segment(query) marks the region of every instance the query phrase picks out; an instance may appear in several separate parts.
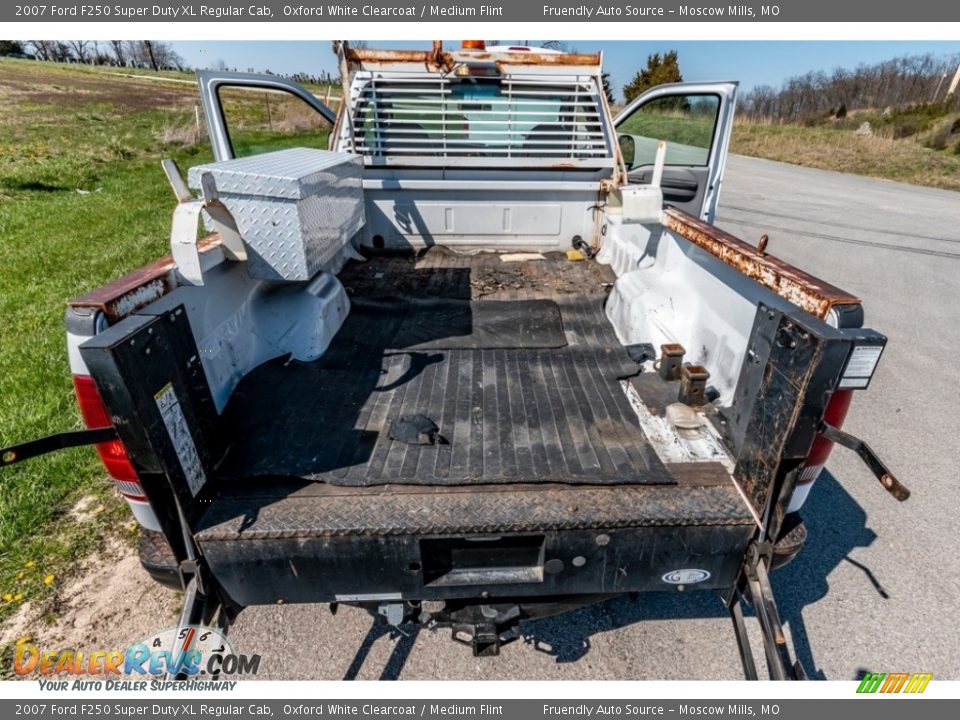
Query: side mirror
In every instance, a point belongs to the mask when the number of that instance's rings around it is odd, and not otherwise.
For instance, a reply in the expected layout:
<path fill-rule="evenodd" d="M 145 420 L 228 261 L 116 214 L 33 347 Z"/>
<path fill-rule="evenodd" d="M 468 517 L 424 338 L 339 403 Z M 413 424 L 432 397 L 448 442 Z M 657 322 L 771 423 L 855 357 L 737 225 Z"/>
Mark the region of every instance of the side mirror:
<path fill-rule="evenodd" d="M 618 141 L 625 165 L 629 171 L 633 166 L 635 155 L 635 142 L 632 135 L 618 135 Z"/>

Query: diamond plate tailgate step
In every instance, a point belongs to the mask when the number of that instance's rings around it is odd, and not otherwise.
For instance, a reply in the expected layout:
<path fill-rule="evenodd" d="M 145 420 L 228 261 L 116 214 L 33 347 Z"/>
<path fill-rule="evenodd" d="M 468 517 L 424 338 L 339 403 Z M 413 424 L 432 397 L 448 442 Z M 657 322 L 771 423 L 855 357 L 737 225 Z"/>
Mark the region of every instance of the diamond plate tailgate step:
<path fill-rule="evenodd" d="M 753 524 L 753 519 L 722 466 L 703 463 L 716 469 L 713 486 L 625 486 L 607 487 L 559 485 L 530 485 L 454 487 L 432 486 L 388 486 L 357 488 L 311 483 L 279 483 L 269 488 L 257 487 L 245 492 L 239 489 L 218 498 L 202 518 L 197 538 L 200 542 L 265 539 L 455 533 L 459 534 L 679 525 L 726 525 Z M 694 469 L 700 481 L 711 477 L 705 468 Z M 675 473 L 690 473 L 685 464 L 677 464 Z"/>

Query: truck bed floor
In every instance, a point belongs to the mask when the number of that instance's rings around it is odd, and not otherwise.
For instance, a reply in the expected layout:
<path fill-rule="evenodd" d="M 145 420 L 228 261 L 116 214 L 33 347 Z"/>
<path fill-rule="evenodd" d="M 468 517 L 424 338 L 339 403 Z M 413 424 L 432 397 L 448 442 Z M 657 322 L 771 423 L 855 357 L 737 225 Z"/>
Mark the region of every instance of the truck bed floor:
<path fill-rule="evenodd" d="M 340 276 L 353 302 L 350 314 L 325 355 L 314 363 L 272 361 L 252 371 L 239 385 L 223 415 L 230 437 L 235 439 L 220 472 L 226 478 L 277 476 L 356 486 L 394 484 L 470 485 L 508 483 L 675 484 L 675 477 L 650 448 L 619 381 L 639 370 L 618 341 L 602 307 L 614 277 L 610 269 L 591 261 L 571 262 L 562 254 L 510 263 L 493 254 L 465 256 L 434 247 L 423 255 L 378 255 L 363 263 L 351 263 Z M 391 438 L 391 424 L 402 416 L 423 414 L 439 427 L 437 444 L 412 444 Z"/>

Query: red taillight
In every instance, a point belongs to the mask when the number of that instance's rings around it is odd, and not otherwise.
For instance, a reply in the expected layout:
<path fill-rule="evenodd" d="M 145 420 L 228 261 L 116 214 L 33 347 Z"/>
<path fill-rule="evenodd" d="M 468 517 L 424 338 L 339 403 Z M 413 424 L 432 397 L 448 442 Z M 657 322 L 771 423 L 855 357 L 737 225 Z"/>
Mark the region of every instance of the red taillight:
<path fill-rule="evenodd" d="M 105 467 L 123 495 L 135 499 L 145 499 L 141 485 L 124 446 L 119 439 L 96 445 L 97 451 Z M 98 428 L 112 425 L 112 421 L 104 403 L 91 377 L 83 375 L 74 375 L 73 378 L 76 395 L 83 420 L 88 428 Z"/>
<path fill-rule="evenodd" d="M 797 481 L 798 485 L 810 483 L 816 480 L 827 461 L 834 446 L 833 442 L 818 434 L 815 438 L 800 475 Z M 841 428 L 849 410 L 853 394 L 853 390 L 835 390 L 831 397 L 824 412 L 824 421 L 833 427 Z"/>
<path fill-rule="evenodd" d="M 819 476 L 823 469 L 835 444 L 821 435 L 817 434 L 798 477 L 794 491 L 787 509 L 790 512 L 795 512 L 803 506 L 814 482 Z M 827 404 L 824 414 L 824 421 L 836 428 L 841 428 L 849 409 L 853 395 L 853 390 L 835 390 Z"/>

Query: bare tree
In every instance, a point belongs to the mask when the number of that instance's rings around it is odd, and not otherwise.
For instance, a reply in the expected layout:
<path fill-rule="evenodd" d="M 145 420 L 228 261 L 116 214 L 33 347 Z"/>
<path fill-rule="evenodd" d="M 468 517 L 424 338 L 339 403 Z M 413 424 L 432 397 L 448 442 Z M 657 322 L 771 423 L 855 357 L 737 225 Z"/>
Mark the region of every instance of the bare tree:
<path fill-rule="evenodd" d="M 554 40 L 546 40 L 541 43 L 540 48 L 555 50 L 569 54 L 574 54 L 577 52 L 577 48 L 566 41 Z M 525 42 L 522 44 L 529 44 L 529 42 Z"/>
<path fill-rule="evenodd" d="M 50 40 L 31 40 L 24 43 L 30 48 L 37 59 L 48 61 L 61 62 L 67 62 L 73 58 L 71 47 L 68 43 L 62 41 Z"/>
<path fill-rule="evenodd" d="M 147 40 L 140 43 L 143 53 L 142 55 L 144 60 L 149 62 L 150 67 L 155 71 L 160 69 L 160 67 L 157 56 L 156 47 L 156 42 Z"/>
<path fill-rule="evenodd" d="M 83 40 L 74 40 L 67 42 L 78 62 L 86 64 L 91 56 L 91 41 Z M 95 55 L 95 50 L 92 54 Z"/>
<path fill-rule="evenodd" d="M 120 40 L 113 40 L 109 41 L 115 60 L 119 66 L 126 66 L 127 62 L 127 54 L 126 49 L 127 45 L 126 41 Z"/>
<path fill-rule="evenodd" d="M 929 54 L 896 58 L 871 65 L 862 64 L 853 69 L 839 68 L 828 74 L 824 72 L 812 72 L 789 78 L 778 88 L 760 86 L 747 93 L 743 101 L 744 113 L 753 120 L 795 123 L 832 115 L 837 116 L 843 110 L 894 108 L 928 102 L 939 99 L 944 74 L 951 73 L 960 61 L 960 56 L 938 57 Z"/>
<path fill-rule="evenodd" d="M 70 47 L 66 42 L 60 41 L 52 41 L 52 60 L 59 62 L 68 62 L 73 58 Z"/>
<path fill-rule="evenodd" d="M 129 49 L 131 57 L 140 65 L 151 68 L 156 71 L 164 69 L 184 69 L 183 59 L 173 49 L 169 43 L 147 40 L 131 42 Z"/>
<path fill-rule="evenodd" d="M 54 60 L 54 50 L 55 42 L 53 41 L 41 40 L 31 40 L 26 43 L 33 51 L 33 53 L 38 59 L 47 61 Z"/>

